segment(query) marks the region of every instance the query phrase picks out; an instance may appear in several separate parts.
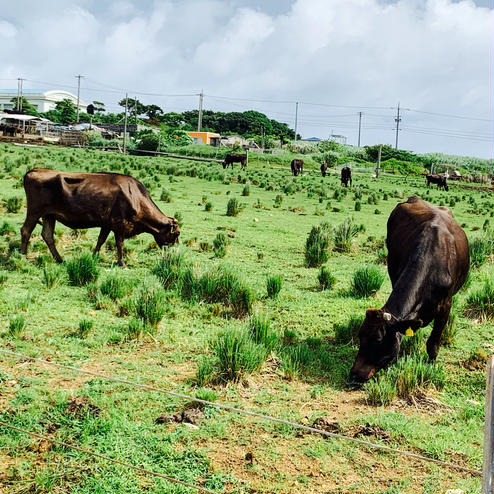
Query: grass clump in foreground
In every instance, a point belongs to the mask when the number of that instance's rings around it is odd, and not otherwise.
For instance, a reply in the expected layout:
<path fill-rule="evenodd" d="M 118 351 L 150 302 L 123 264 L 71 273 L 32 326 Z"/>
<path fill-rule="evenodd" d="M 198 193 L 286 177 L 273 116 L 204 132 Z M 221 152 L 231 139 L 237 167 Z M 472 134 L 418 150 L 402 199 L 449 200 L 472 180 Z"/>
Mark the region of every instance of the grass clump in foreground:
<path fill-rule="evenodd" d="M 96 281 L 99 275 L 98 260 L 98 256 L 90 253 L 85 253 L 71 259 L 66 264 L 66 268 L 70 284 L 74 286 L 82 286 L 92 282 Z"/>
<path fill-rule="evenodd" d="M 342 344 L 347 344 L 349 343 L 353 345 L 357 344 L 359 330 L 364 320 L 364 315 L 351 315 L 347 322 L 339 324 L 334 324 L 335 340 L 336 342 Z"/>
<path fill-rule="evenodd" d="M 479 237 L 475 238 L 469 243 L 470 257 L 470 263 L 472 267 L 477 268 L 484 264 L 488 256 L 493 253 L 493 240 L 486 236 L 484 237 Z"/>
<path fill-rule="evenodd" d="M 132 310 L 136 317 L 143 321 L 147 325 L 154 328 L 158 325 L 168 308 L 165 291 L 161 287 L 150 283 L 144 283 L 138 292 L 133 298 L 131 304 Z"/>
<path fill-rule="evenodd" d="M 398 360 L 397 364 L 387 369 L 379 375 L 376 379 L 365 384 L 364 386 L 369 402 L 375 405 L 388 405 L 392 400 L 396 396 L 406 399 L 410 398 L 417 390 L 429 388 L 441 389 L 445 386 L 446 377 L 443 365 L 429 362 L 426 355 L 417 355 L 407 356 Z"/>
<path fill-rule="evenodd" d="M 361 231 L 361 227 L 355 224 L 352 218 L 348 218 L 341 224 L 336 227 L 334 233 L 334 249 L 339 252 L 346 253 L 350 252 L 352 250 L 353 242 L 353 238 Z"/>
<path fill-rule="evenodd" d="M 483 319 L 490 319 L 494 318 L 494 272 L 490 271 L 487 276 L 482 287 L 472 292 L 468 297 L 466 302 L 465 313 L 468 317 L 477 317 Z"/>
<path fill-rule="evenodd" d="M 186 266 L 185 249 L 175 246 L 167 249 L 159 260 L 152 269 L 151 271 L 159 280 L 165 289 L 175 288 L 183 270 Z"/>
<path fill-rule="evenodd" d="M 263 345 L 255 342 L 249 333 L 246 329 L 229 329 L 210 344 L 213 355 L 212 359 L 205 358 L 199 365 L 196 376 L 196 380 L 199 385 L 203 386 L 211 382 L 238 382 L 242 377 L 255 371 L 260 368 L 270 351 Z"/>
<path fill-rule="evenodd" d="M 240 202 L 236 198 L 232 198 L 228 201 L 227 206 L 226 216 L 236 216 L 241 212 L 243 208 Z"/>
<path fill-rule="evenodd" d="M 222 232 L 219 232 L 213 241 L 213 246 L 214 256 L 220 258 L 226 257 L 225 256 L 227 252 L 228 238 L 226 234 Z"/>
<path fill-rule="evenodd" d="M 43 270 L 42 279 L 43 283 L 46 287 L 50 289 L 54 287 L 59 283 L 61 276 L 61 271 L 59 266 L 52 263 L 43 263 Z"/>
<path fill-rule="evenodd" d="M 124 297 L 130 294 L 132 290 L 132 283 L 121 275 L 120 273 L 111 273 L 102 281 L 99 287 L 101 294 L 108 297 L 112 300 L 115 301 Z"/>
<path fill-rule="evenodd" d="M 351 289 L 351 293 L 358 298 L 366 298 L 376 293 L 380 288 L 384 282 L 385 276 L 380 269 L 374 266 L 366 266 L 358 269 L 354 274 Z"/>
<path fill-rule="evenodd" d="M 77 333 L 76 333 L 79 338 L 85 338 L 93 327 L 94 325 L 93 321 L 88 319 L 82 319 L 79 323 Z"/>
<path fill-rule="evenodd" d="M 334 277 L 326 266 L 321 266 L 317 277 L 319 282 L 320 289 L 323 290 L 328 290 L 332 288 L 336 282 L 336 278 Z"/>
<path fill-rule="evenodd" d="M 277 334 L 271 330 L 270 322 L 266 315 L 258 314 L 251 316 L 248 322 L 248 329 L 252 339 L 256 343 L 264 345 L 270 352 L 273 349 L 277 346 L 279 342 L 279 338 Z"/>
<path fill-rule="evenodd" d="M 281 275 L 275 275 L 268 277 L 266 284 L 267 292 L 267 296 L 270 298 L 276 298 L 280 292 L 282 288 L 283 282 L 283 276 Z"/>
<path fill-rule="evenodd" d="M 318 267 L 326 262 L 329 256 L 329 250 L 331 243 L 331 225 L 326 222 L 318 226 L 314 226 L 311 230 L 306 241 L 305 252 L 306 267 Z"/>
<path fill-rule="evenodd" d="M 24 315 L 20 314 L 18 314 L 9 319 L 9 327 L 8 334 L 13 337 L 18 337 L 21 333 L 25 326 L 25 319 Z"/>

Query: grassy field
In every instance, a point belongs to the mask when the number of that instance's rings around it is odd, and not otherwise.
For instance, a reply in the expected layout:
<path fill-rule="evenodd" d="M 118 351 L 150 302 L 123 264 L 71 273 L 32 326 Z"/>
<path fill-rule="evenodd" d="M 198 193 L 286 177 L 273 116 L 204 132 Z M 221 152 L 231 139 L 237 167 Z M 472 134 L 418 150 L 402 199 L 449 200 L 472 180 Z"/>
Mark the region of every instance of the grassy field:
<path fill-rule="evenodd" d="M 29 148 L 0 144 L 0 298 L 0 330 L 1 348 L 204 398 L 319 427 L 477 469 L 481 468 L 486 356 L 494 351 L 492 322 L 464 315 L 468 295 L 481 287 L 491 270 L 492 257 L 471 271 L 471 283 L 457 295 L 452 343 L 441 348 L 435 369 L 444 376 L 442 385 L 423 386 L 382 406 L 374 405 L 368 389 L 349 389 L 345 383 L 357 349 L 345 334 L 368 307 L 381 307 L 392 289 L 388 277 L 374 296 L 358 299 L 351 290 L 355 270 L 373 265 L 386 274 L 384 244 L 387 217 L 396 204 L 414 193 L 433 203 L 449 206 L 471 241 L 492 231 L 493 193 L 452 182 L 449 193 L 426 188 L 422 177 L 382 176 L 378 179 L 355 174 L 353 188 L 342 190 L 337 173 L 324 178 L 314 172 L 292 179 L 288 170 L 250 164 L 246 171 L 225 171 L 217 164 L 60 148 Z M 479 492 L 480 479 L 470 474 L 320 436 L 300 433 L 292 428 L 207 407 L 193 410 L 194 423 L 168 416 L 192 409 L 192 405 L 179 399 L 72 372 L 0 355 L 0 420 L 220 492 L 437 493 L 453 487 L 469 493 Z M 37 227 L 32 236 L 27 258 L 19 254 L 20 228 L 25 218 L 24 173 L 35 166 L 78 171 L 119 171 L 141 179 L 163 212 L 181 219 L 180 249 L 171 251 L 182 258 L 191 282 L 164 283 L 155 275 L 157 263 L 165 258 L 147 234 L 125 241 L 127 269 L 117 267 L 113 239 L 103 247 L 98 263 L 98 280 L 82 287 L 72 285 L 65 265 L 54 265 Z M 195 492 L 191 490 L 0 427 L 0 493 L 72 493 Z M 325 222 L 332 226 L 330 253 L 325 265 L 335 281 L 323 291 L 318 280 L 319 267 L 307 268 L 303 251 L 311 228 Z M 74 260 L 94 246 L 99 230 L 72 231 L 57 223 L 57 247 L 66 261 Z M 238 312 L 238 301 L 202 291 L 200 281 L 226 271 L 236 278 L 250 298 Z M 221 354 L 230 338 L 236 339 L 242 372 L 227 380 Z M 350 218 L 354 226 L 349 247 L 334 249 L 334 231 Z M 158 324 L 144 324 L 138 308 L 145 295 L 156 296 L 146 303 L 163 316 Z M 237 216 L 227 216 L 227 204 L 233 198 L 241 204 Z M 417 354 L 424 352 L 418 339 L 407 345 Z"/>

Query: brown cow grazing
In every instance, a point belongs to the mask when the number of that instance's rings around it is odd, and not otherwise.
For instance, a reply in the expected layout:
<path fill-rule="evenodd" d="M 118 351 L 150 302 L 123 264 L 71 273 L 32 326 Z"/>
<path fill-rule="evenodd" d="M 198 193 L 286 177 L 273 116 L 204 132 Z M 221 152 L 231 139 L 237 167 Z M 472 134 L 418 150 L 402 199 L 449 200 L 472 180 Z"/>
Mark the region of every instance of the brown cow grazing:
<path fill-rule="evenodd" d="M 229 165 L 233 168 L 233 164 L 237 162 L 241 163 L 241 168 L 244 169 L 247 165 L 247 154 L 240 154 L 230 153 L 228 154 L 227 154 L 222 164 L 224 169 L 226 169 Z"/>
<path fill-rule="evenodd" d="M 406 202 L 398 204 L 392 212 L 387 224 L 388 271 L 392 285 L 392 291 L 387 301 L 381 309 L 368 309 L 363 323 L 359 331 L 360 346 L 350 374 L 351 382 L 363 382 L 369 379 L 378 371 L 396 360 L 404 333 L 410 334 L 434 320 L 433 329 L 427 343 L 427 351 L 430 359 L 435 360 L 437 356 L 442 334 L 450 312 L 453 296 L 463 285 L 467 277 L 469 269 L 469 248 L 467 238 L 464 232 L 455 221 L 449 209 L 432 205 L 413 195 Z"/>
<path fill-rule="evenodd" d="M 346 188 L 348 185 L 348 181 L 350 184 L 350 186 L 352 186 L 352 182 L 351 171 L 350 167 L 346 166 L 342 168 L 341 173 L 341 184 L 345 186 Z"/>
<path fill-rule="evenodd" d="M 304 163 L 302 159 L 293 159 L 291 162 L 291 169 L 293 176 L 297 176 L 297 175 L 302 173 L 303 171 L 303 163 Z"/>
<path fill-rule="evenodd" d="M 24 177 L 24 184 L 27 200 L 27 212 L 26 219 L 21 229 L 21 252 L 25 255 L 31 234 L 37 223 L 42 219 L 42 236 L 56 261 L 63 262 L 56 248 L 53 236 L 56 220 L 73 229 L 83 229 L 97 227 L 101 229 L 94 252 L 98 252 L 112 230 L 114 234 L 119 265 L 124 266 L 122 251 L 124 239 L 129 238 L 144 232 L 152 234 L 160 247 L 173 244 L 177 241 L 180 230 L 177 220 L 163 214 L 152 200 L 144 186 L 135 178 L 125 175 L 113 173 L 70 173 L 47 169 L 36 168 L 27 172 Z"/>
<path fill-rule="evenodd" d="M 320 170 L 323 177 L 325 177 L 326 176 L 326 172 L 328 167 L 327 163 L 322 163 L 320 167 Z"/>
<path fill-rule="evenodd" d="M 448 177 L 440 175 L 428 174 L 426 176 L 426 183 L 429 188 L 430 184 L 430 183 L 437 184 L 438 188 L 439 189 L 444 188 L 444 190 L 448 191 L 449 189 L 447 183 L 447 178 Z"/>

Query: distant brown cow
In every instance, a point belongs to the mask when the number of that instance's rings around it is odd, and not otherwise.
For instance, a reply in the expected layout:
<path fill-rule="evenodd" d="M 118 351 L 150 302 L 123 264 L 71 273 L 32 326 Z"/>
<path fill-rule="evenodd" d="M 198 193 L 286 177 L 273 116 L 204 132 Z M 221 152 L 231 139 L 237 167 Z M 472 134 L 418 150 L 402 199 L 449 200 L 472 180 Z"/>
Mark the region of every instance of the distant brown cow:
<path fill-rule="evenodd" d="M 240 154 L 230 153 L 228 154 L 227 154 L 222 164 L 224 169 L 225 169 L 230 165 L 233 169 L 233 164 L 237 162 L 241 163 L 241 168 L 244 169 L 247 165 L 247 154 Z"/>
<path fill-rule="evenodd" d="M 352 182 L 351 171 L 350 167 L 346 166 L 342 168 L 341 173 L 341 184 L 347 187 L 349 181 L 351 187 L 352 186 Z"/>
<path fill-rule="evenodd" d="M 426 177 L 426 183 L 429 187 L 431 183 L 436 184 L 437 184 L 438 188 L 439 189 L 444 188 L 444 190 L 448 191 L 449 189 L 447 183 L 447 177 L 442 175 L 427 174 Z"/>
<path fill-rule="evenodd" d="M 392 286 L 392 291 L 382 309 L 368 309 L 363 323 L 359 331 L 360 346 L 350 374 L 351 381 L 367 381 L 380 369 L 385 368 L 397 358 L 403 335 L 410 334 L 434 321 L 433 328 L 427 342 L 427 352 L 431 361 L 436 359 L 444 329 L 448 320 L 452 303 L 452 297 L 462 286 L 467 278 L 469 269 L 469 247 L 466 235 L 454 219 L 450 209 L 433 205 L 413 195 L 405 202 L 398 204 L 392 212 L 387 223 L 388 272 Z"/>
<path fill-rule="evenodd" d="M 124 239 L 129 238 L 144 232 L 152 234 L 158 246 L 171 245 L 177 241 L 180 231 L 177 220 L 163 214 L 152 200 L 144 186 L 135 178 L 125 175 L 113 173 L 70 173 L 47 169 L 36 168 L 27 172 L 24 177 L 24 184 L 27 200 L 27 212 L 26 219 L 21 229 L 21 252 L 25 255 L 31 234 L 37 223 L 42 219 L 42 236 L 56 261 L 63 262 L 56 248 L 53 236 L 56 220 L 72 229 L 83 229 L 97 227 L 101 229 L 94 252 L 98 252 L 112 230 L 114 234 L 119 265 L 124 265 L 122 251 Z"/>
<path fill-rule="evenodd" d="M 302 173 L 303 171 L 303 163 L 304 163 L 302 159 L 293 159 L 291 162 L 291 169 L 293 176 L 297 176 L 297 175 Z"/>

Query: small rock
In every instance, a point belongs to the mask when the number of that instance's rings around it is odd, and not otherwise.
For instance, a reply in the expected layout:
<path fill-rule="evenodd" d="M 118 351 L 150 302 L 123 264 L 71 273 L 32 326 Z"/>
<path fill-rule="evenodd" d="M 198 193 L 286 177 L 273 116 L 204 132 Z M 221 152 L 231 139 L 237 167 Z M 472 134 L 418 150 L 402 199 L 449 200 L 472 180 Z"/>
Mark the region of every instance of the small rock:
<path fill-rule="evenodd" d="M 258 222 L 260 220 L 258 218 L 254 218 L 253 220 L 254 222 Z"/>

